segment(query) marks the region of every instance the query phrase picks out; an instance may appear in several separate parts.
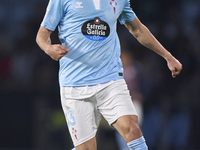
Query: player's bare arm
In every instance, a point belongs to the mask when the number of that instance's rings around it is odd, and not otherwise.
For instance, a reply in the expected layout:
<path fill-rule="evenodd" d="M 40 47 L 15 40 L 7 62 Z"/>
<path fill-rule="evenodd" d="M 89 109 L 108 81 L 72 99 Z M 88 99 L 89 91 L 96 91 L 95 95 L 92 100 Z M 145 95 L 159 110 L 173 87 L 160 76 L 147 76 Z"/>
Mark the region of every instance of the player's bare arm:
<path fill-rule="evenodd" d="M 39 30 L 37 34 L 36 41 L 40 48 L 48 55 L 53 59 L 57 61 L 65 55 L 69 50 L 65 47 L 59 44 L 56 44 L 52 45 L 51 42 L 50 36 L 52 32 L 52 31 L 49 30 L 41 26 L 39 29 Z"/>
<path fill-rule="evenodd" d="M 131 22 L 126 22 L 125 25 L 126 27 L 133 36 L 144 46 L 152 50 L 164 58 L 167 62 L 168 67 L 171 71 L 172 73 L 172 77 L 174 78 L 180 73 L 182 69 L 182 65 L 176 58 L 171 55 L 171 53 L 166 50 L 159 42 L 151 33 L 146 26 L 143 25 L 137 17 Z"/>

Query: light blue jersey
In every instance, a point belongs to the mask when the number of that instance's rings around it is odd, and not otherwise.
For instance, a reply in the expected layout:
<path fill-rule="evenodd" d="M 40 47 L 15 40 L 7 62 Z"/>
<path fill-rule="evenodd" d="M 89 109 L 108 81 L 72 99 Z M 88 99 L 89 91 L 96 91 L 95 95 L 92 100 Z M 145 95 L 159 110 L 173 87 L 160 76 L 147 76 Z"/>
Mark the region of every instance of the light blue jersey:
<path fill-rule="evenodd" d="M 117 80 L 123 78 L 123 70 L 122 63 L 120 57 L 120 45 L 118 36 L 116 32 L 116 28 L 117 18 L 122 25 L 126 22 L 130 22 L 135 19 L 135 15 L 130 7 L 129 0 L 59 0 L 50 0 L 47 8 L 47 12 L 41 25 L 42 26 L 52 31 L 58 26 L 59 34 L 59 38 L 63 46 L 67 47 L 69 51 L 66 55 L 61 58 L 60 61 L 59 80 L 60 86 L 81 86 L 94 85 L 108 82 L 112 80 Z"/>

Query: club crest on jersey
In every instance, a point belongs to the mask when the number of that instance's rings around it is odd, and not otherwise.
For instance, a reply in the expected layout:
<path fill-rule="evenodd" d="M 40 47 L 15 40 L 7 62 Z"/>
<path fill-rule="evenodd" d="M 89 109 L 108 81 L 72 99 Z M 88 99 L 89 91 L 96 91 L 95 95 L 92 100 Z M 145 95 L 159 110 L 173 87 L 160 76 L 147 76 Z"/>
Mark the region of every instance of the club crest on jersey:
<path fill-rule="evenodd" d="M 94 41 L 99 41 L 104 40 L 109 36 L 110 32 L 110 28 L 108 24 L 104 21 L 102 20 L 98 17 L 94 18 L 94 20 L 90 20 L 84 23 L 81 29 L 83 35 L 87 38 Z"/>
<path fill-rule="evenodd" d="M 115 1 L 116 0 L 111 0 L 110 5 L 112 5 L 114 12 L 115 13 L 116 12 L 116 8 L 117 4 Z"/>

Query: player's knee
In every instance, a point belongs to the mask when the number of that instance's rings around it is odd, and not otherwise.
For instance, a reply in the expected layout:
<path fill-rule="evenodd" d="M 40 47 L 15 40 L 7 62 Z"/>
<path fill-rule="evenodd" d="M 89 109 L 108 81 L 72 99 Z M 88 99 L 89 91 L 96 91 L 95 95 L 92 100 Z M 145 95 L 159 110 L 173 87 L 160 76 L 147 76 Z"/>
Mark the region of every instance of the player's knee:
<path fill-rule="evenodd" d="M 134 123 L 127 128 L 125 134 L 124 132 L 124 137 L 126 142 L 129 142 L 142 136 L 142 135 L 139 125 L 136 123 Z"/>

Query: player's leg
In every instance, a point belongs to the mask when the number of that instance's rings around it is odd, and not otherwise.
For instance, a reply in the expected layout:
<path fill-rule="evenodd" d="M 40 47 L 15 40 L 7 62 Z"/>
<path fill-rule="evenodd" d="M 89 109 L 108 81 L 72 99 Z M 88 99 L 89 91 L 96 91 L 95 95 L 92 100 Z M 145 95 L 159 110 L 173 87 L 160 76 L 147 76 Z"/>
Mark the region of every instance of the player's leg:
<path fill-rule="evenodd" d="M 136 111 L 132 101 L 126 84 L 124 80 L 119 80 L 115 81 L 112 81 L 114 82 L 99 92 L 97 96 L 100 100 L 101 99 L 98 103 L 98 108 L 100 112 L 108 122 L 109 124 L 114 126 L 126 141 L 128 146 L 130 150 L 147 150 L 147 147 L 141 131 L 138 124 L 138 120 Z"/>
<path fill-rule="evenodd" d="M 112 125 L 121 135 L 127 143 L 133 140 L 141 137 L 142 135 L 142 133 L 138 124 L 138 119 L 136 115 L 124 115 L 126 116 L 122 116 L 117 119 Z"/>
<path fill-rule="evenodd" d="M 138 124 L 138 119 L 136 115 L 125 115 L 120 117 L 112 124 L 121 135 L 127 143 L 127 144 L 130 149 L 131 150 L 146 150 L 148 149 L 146 144 L 145 141 L 144 136 L 143 138 L 142 133 Z"/>
<path fill-rule="evenodd" d="M 126 142 L 123 138 L 118 131 L 115 131 L 115 136 L 119 149 L 120 150 L 129 150 L 129 149 Z M 138 124 L 140 125 L 142 123 L 143 117 L 142 105 L 141 102 L 137 101 L 134 101 L 133 103 L 138 115 L 137 119 L 138 117 Z"/>
<path fill-rule="evenodd" d="M 76 148 L 76 150 L 95 150 L 97 149 L 96 144 L 96 140 L 95 136 L 98 128 L 101 117 L 100 113 L 97 111 L 95 98 L 94 97 L 90 92 L 88 93 L 87 91 L 92 91 L 92 89 L 87 90 L 87 87 L 79 87 L 75 88 L 65 87 L 61 87 L 61 102 L 66 119 L 68 127 L 73 143 Z"/>

